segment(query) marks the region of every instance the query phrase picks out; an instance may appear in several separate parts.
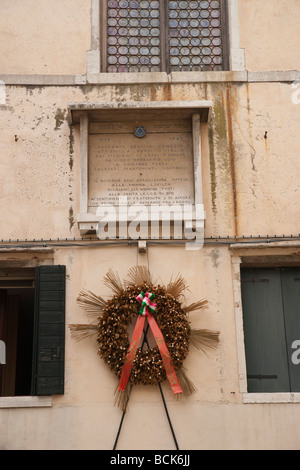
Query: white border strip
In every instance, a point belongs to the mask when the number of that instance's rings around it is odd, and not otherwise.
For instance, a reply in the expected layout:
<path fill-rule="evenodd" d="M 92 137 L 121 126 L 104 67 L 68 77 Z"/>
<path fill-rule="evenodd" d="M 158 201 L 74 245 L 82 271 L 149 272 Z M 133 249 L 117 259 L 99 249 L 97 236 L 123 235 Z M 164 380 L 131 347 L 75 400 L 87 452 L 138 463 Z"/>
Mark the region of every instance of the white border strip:
<path fill-rule="evenodd" d="M 228 0 L 228 16 L 229 38 L 229 65 L 231 71 L 245 71 L 245 54 L 244 49 L 240 49 L 240 36 L 239 19 L 238 4 L 238 0 Z"/>
<path fill-rule="evenodd" d="M 243 396 L 243 403 L 248 404 L 261 404 L 266 403 L 264 404 L 273 403 L 300 403 L 300 393 L 244 393 Z"/>

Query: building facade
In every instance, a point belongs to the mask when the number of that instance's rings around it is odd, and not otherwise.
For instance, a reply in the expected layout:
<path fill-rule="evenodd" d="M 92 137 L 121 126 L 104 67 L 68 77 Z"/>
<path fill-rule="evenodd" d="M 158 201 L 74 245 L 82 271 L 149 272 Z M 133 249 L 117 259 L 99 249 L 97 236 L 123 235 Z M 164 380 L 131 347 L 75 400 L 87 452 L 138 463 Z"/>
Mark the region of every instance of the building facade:
<path fill-rule="evenodd" d="M 109 300 L 113 293 L 103 280 L 111 268 L 124 280 L 132 267 L 144 266 L 159 283 L 167 284 L 178 275 L 184 278 L 189 288 L 184 297 L 187 304 L 206 298 L 208 308 L 187 314 L 191 327 L 219 331 L 219 346 L 205 354 L 191 347 L 184 365 L 197 392 L 178 401 L 166 380 L 159 386 L 134 385 L 116 449 L 176 449 L 166 412 L 165 401 L 179 450 L 224 449 L 298 449 L 300 408 L 300 318 L 299 118 L 300 106 L 299 1 L 243 0 L 181 2 L 74 0 L 0 1 L 0 33 L 3 50 L 0 59 L 0 220 L 0 301 L 0 449 L 113 449 L 123 412 L 113 402 L 118 379 L 98 354 L 98 344 L 93 336 L 76 342 L 70 325 L 87 323 L 87 314 L 76 301 L 83 288 Z M 119 216 L 117 229 L 114 223 L 115 211 L 107 218 L 108 232 L 98 232 L 102 208 L 144 206 L 149 217 L 151 207 L 169 204 L 193 210 L 176 235 L 174 225 L 167 235 L 160 232 L 162 221 L 155 219 L 159 231 L 151 237 L 140 219 L 126 212 L 125 225 Z M 145 139 L 133 133 L 148 132 Z"/>

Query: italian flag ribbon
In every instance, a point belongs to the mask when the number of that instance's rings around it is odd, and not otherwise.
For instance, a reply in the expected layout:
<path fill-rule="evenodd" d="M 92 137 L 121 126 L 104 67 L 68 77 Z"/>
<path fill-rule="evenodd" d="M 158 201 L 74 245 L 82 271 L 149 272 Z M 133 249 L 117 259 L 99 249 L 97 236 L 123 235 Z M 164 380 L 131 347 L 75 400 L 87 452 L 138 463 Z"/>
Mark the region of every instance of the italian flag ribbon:
<path fill-rule="evenodd" d="M 180 385 L 173 366 L 171 357 L 166 344 L 162 333 L 152 313 L 156 310 L 157 304 L 153 303 L 154 294 L 141 292 L 136 298 L 141 304 L 141 306 L 138 317 L 124 363 L 119 384 L 118 391 L 124 391 L 128 382 L 130 376 L 131 370 L 143 332 L 146 317 L 155 339 L 166 371 L 166 374 L 172 389 L 175 394 L 182 393 Z"/>
<path fill-rule="evenodd" d="M 145 316 L 149 316 L 149 313 L 153 314 L 152 313 L 156 310 L 157 304 L 151 302 L 155 295 L 156 294 L 146 293 L 146 294 L 143 292 L 137 296 L 136 298 L 142 305 L 139 314 Z"/>

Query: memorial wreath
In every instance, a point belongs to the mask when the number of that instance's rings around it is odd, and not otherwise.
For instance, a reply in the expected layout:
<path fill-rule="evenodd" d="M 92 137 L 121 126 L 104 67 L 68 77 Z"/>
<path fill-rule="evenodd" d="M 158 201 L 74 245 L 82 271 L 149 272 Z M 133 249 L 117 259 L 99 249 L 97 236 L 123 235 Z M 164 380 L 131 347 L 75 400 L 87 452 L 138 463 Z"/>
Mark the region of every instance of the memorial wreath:
<path fill-rule="evenodd" d="M 145 267 L 137 266 L 129 270 L 128 279 L 122 282 L 119 276 L 110 269 L 104 278 L 104 284 L 112 289 L 113 295 L 111 299 L 106 300 L 90 291 L 82 290 L 79 294 L 77 301 L 80 306 L 84 308 L 91 320 L 90 324 L 73 324 L 69 325 L 73 337 L 78 340 L 95 334 L 99 345 L 98 354 L 118 377 L 117 402 L 124 409 L 128 396 L 130 386 L 139 384 L 148 385 L 158 384 L 168 379 L 174 393 L 179 396 L 181 394 L 188 396 L 197 391 L 185 371 L 183 363 L 189 352 L 190 345 L 204 351 L 208 348 L 215 348 L 219 340 L 219 332 L 205 329 L 193 329 L 187 317 L 190 312 L 203 310 L 208 304 L 206 300 L 201 300 L 189 305 L 184 305 L 184 293 L 188 287 L 183 277 L 179 275 L 165 286 L 153 283 L 150 274 Z M 149 327 L 152 332 L 155 346 L 151 348 L 147 335 Z M 130 340 L 128 330 L 135 321 L 134 329 Z"/>

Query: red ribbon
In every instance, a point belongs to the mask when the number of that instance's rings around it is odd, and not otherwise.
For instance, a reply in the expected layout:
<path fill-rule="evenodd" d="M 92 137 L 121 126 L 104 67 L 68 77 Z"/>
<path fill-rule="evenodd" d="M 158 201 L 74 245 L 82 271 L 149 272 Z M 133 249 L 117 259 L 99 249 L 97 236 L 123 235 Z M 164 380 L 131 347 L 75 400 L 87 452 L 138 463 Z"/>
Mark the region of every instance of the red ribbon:
<path fill-rule="evenodd" d="M 171 357 L 164 339 L 163 335 L 154 318 L 151 312 L 148 309 L 147 315 L 148 322 L 153 334 L 159 350 L 166 373 L 168 379 L 172 389 L 175 394 L 183 392 L 180 385 L 173 366 Z M 141 314 L 138 317 L 124 363 L 119 384 L 118 391 L 124 391 L 128 382 L 130 376 L 131 370 L 142 335 L 146 317 Z M 139 295 L 136 299 L 142 303 L 143 296 Z M 151 298 L 151 294 L 147 293 L 145 295 L 146 298 Z"/>
<path fill-rule="evenodd" d="M 124 391 L 128 382 L 132 367 L 138 347 L 140 343 L 145 321 L 145 316 L 139 315 L 135 327 L 127 353 L 123 367 L 118 390 L 120 391 Z"/>

